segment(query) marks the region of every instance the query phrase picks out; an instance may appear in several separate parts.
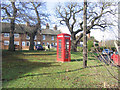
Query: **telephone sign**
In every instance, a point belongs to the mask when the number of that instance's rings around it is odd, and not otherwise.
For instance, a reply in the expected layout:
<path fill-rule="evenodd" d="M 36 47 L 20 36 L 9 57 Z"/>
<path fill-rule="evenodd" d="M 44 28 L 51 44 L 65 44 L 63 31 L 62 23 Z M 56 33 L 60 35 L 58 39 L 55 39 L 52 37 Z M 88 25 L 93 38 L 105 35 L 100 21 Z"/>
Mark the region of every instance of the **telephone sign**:
<path fill-rule="evenodd" d="M 60 33 L 62 34 L 58 34 L 57 37 L 57 61 L 64 62 L 70 61 L 71 59 L 70 48 L 71 50 L 71 40 L 70 42 L 71 35 L 64 33 Z"/>

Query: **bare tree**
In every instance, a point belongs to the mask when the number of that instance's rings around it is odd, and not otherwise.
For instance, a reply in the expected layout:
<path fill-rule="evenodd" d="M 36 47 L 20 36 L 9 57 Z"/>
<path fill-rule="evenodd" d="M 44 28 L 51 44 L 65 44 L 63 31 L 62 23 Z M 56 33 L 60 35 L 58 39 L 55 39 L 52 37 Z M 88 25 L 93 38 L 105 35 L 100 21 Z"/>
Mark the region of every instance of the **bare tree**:
<path fill-rule="evenodd" d="M 45 2 L 28 2 L 30 3 L 26 2 L 22 2 L 24 3 L 21 3 L 23 8 L 26 10 L 23 12 L 21 12 L 21 16 L 23 16 L 23 18 L 22 18 L 24 22 L 26 22 L 30 25 L 28 27 L 30 28 L 28 29 L 21 27 L 28 35 L 30 38 L 30 45 L 29 50 L 34 50 L 34 39 L 36 34 L 38 30 L 41 30 L 41 24 L 45 24 L 43 23 L 47 20 L 48 14 L 46 14 L 43 10 L 43 6 L 45 6 Z M 32 13 L 29 13 L 30 12 Z"/>
<path fill-rule="evenodd" d="M 17 10 L 16 5 L 16 4 L 17 3 L 13 2 L 8 3 L 10 4 L 2 3 L 1 7 L 3 14 L 1 15 L 3 18 L 3 20 L 6 20 L 10 22 L 10 38 L 9 49 L 10 51 L 14 51 L 14 34 L 15 26 L 15 22 L 17 15 L 18 8 Z"/>
<path fill-rule="evenodd" d="M 60 20 L 60 24 L 65 24 L 68 28 L 71 34 L 72 40 L 72 51 L 77 51 L 77 44 L 83 36 L 83 3 L 69 2 L 71 3 L 65 3 L 65 5 L 62 4 L 62 5 L 59 4 L 56 9 L 56 12 L 57 16 Z M 87 15 L 87 22 L 88 26 L 87 27 L 86 34 L 90 33 L 90 30 L 98 28 L 101 29 L 107 28 L 105 27 L 112 25 L 112 23 L 107 21 L 105 17 L 109 15 L 110 17 L 110 15 L 114 15 L 115 13 L 113 9 L 114 8 L 110 8 L 114 5 L 110 2 L 100 2 L 96 3 L 88 3 L 87 8 L 88 6 Z M 78 33 L 79 35 L 79 36 L 77 39 L 76 36 Z"/>

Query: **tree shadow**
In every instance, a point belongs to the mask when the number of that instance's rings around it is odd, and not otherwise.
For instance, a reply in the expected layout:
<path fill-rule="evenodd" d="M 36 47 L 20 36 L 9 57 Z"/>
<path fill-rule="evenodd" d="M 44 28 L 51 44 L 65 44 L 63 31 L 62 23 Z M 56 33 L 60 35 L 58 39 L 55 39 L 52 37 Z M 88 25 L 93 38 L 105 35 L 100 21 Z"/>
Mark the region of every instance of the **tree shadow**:
<path fill-rule="evenodd" d="M 53 72 L 47 73 L 40 73 L 36 74 L 32 73 L 28 73 L 30 72 L 34 69 L 38 68 L 49 67 L 58 67 L 62 65 L 56 65 L 54 64 L 59 62 L 43 62 L 33 61 L 29 61 L 23 57 L 20 56 L 23 56 L 23 52 L 10 52 L 6 51 L 4 52 L 3 50 L 3 52 L 2 56 L 3 54 L 2 60 L 3 58 L 2 62 L 3 60 L 2 65 L 3 63 L 2 68 L 3 66 L 2 71 L 3 71 L 2 75 L 3 79 L 2 78 L 3 83 L 7 83 L 8 81 L 15 80 L 19 78 L 21 78 L 33 76 L 48 75 L 52 74 L 56 74 L 67 73 L 77 71 L 84 69 L 85 68 L 80 68 L 72 70 L 58 72 L 52 73 Z M 97 67 L 104 66 L 102 65 L 98 65 L 94 66 L 88 66 L 87 68 Z M 72 59 L 71 62 L 72 62 L 76 61 L 76 59 Z M 82 60 L 82 59 L 77 59 L 77 61 L 83 61 Z M 49 57 L 48 61 L 50 59 Z M 54 56 L 54 51 L 53 54 Z M 26 74 L 27 72 L 27 76 Z"/>
<path fill-rule="evenodd" d="M 58 74 L 66 73 L 78 71 L 86 68 L 79 68 L 77 69 L 71 70 L 59 72 L 51 73 L 45 73 L 35 74 L 31 74 L 23 76 L 17 77 L 20 78 L 29 77 L 38 76 L 45 75 Z M 87 68 L 100 67 L 104 65 L 96 65 L 94 66 L 88 66 Z"/>
<path fill-rule="evenodd" d="M 83 59 L 71 59 L 71 62 L 79 61 L 83 61 Z"/>
<path fill-rule="evenodd" d="M 78 71 L 86 68 L 77 68 L 79 69 L 70 70 L 63 72 L 57 72 L 60 73 L 71 72 Z M 104 65 L 96 65 L 94 66 L 89 66 L 85 67 L 87 68 L 100 67 Z"/>
<path fill-rule="evenodd" d="M 30 56 L 39 55 L 37 56 L 45 55 L 43 56 L 48 55 L 56 55 L 56 53 L 51 53 L 53 54 L 22 54 L 25 56 Z"/>
<path fill-rule="evenodd" d="M 2 53 L 2 79 L 3 83 L 7 83 L 9 81 L 14 80 L 18 78 L 23 76 L 23 75 L 32 71 L 33 69 L 47 67 L 56 67 L 61 65 L 56 65 L 54 64 L 58 62 L 55 62 L 51 61 L 53 62 L 38 62 L 41 60 L 33 61 L 29 61 L 29 59 L 24 59 L 23 53 L 21 52 L 16 52 L 18 53 L 14 52 L 6 51 L 2 51 L 3 55 Z"/>

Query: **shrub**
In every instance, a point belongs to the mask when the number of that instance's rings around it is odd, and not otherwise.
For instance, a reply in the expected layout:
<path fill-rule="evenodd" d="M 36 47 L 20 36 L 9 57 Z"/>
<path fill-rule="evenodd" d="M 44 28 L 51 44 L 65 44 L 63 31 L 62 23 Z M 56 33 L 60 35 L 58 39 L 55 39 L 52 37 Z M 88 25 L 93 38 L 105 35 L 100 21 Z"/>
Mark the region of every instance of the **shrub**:
<path fill-rule="evenodd" d="M 91 51 L 91 47 L 93 47 L 93 41 L 92 40 L 88 40 L 87 45 L 88 51 Z"/>
<path fill-rule="evenodd" d="M 96 42 L 95 46 L 99 46 L 98 42 L 97 44 Z"/>
<path fill-rule="evenodd" d="M 82 52 L 83 51 L 83 47 L 77 46 L 77 51 L 78 51 Z"/>
<path fill-rule="evenodd" d="M 111 48 L 114 52 L 116 49 L 115 47 L 111 47 Z"/>

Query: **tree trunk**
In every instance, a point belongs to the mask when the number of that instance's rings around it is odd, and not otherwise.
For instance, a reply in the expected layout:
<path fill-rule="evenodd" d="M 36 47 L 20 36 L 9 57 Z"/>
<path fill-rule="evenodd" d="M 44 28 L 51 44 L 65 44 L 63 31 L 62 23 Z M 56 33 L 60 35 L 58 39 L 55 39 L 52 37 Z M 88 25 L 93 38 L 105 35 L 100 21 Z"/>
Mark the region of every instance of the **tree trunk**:
<path fill-rule="evenodd" d="M 34 34 L 30 34 L 30 45 L 29 50 L 34 50 L 34 39 L 35 35 Z"/>
<path fill-rule="evenodd" d="M 87 0 L 84 0 L 84 4 L 83 15 L 83 26 L 84 24 L 83 29 L 83 67 L 86 68 L 87 66 L 87 35 L 86 37 L 87 33 L 86 35 L 87 25 Z"/>
<path fill-rule="evenodd" d="M 14 36 L 15 24 L 15 19 L 17 12 L 17 10 L 15 6 L 15 2 L 10 2 L 12 3 L 13 11 L 13 17 L 15 18 L 11 19 L 11 23 L 10 34 L 10 40 L 8 41 L 10 41 L 9 45 L 9 49 L 7 50 L 11 51 L 15 51 L 14 40 Z M 11 15 L 9 14 L 8 12 L 9 16 Z"/>
<path fill-rule="evenodd" d="M 72 46 L 71 49 L 73 52 L 77 52 L 77 43 L 74 43 L 77 41 L 73 40 L 72 39 L 71 46 Z"/>
<path fill-rule="evenodd" d="M 71 36 L 72 37 L 71 44 L 71 49 L 73 52 L 77 52 L 77 47 L 76 38 L 74 33 L 72 33 Z"/>
<path fill-rule="evenodd" d="M 9 43 L 10 41 L 9 45 L 9 49 L 7 50 L 11 51 L 15 51 L 14 40 L 14 34 L 15 24 L 15 20 L 11 20 L 11 27 L 10 34 Z"/>

